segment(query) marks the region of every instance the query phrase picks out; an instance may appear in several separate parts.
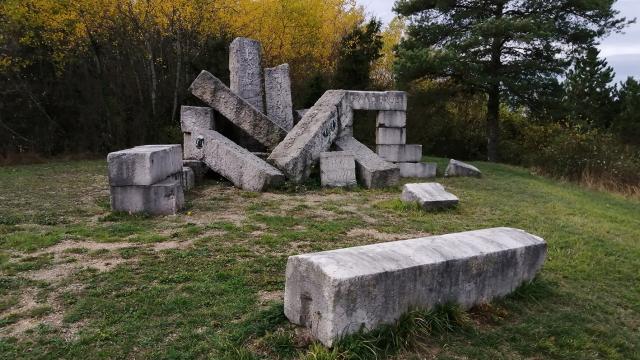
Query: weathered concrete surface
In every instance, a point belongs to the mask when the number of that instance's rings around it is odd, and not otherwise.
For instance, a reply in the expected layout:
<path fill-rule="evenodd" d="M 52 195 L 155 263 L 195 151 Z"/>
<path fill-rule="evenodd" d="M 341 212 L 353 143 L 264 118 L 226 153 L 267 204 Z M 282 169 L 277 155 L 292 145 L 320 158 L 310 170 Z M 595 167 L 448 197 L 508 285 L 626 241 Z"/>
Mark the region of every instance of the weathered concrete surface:
<path fill-rule="evenodd" d="M 215 131 L 209 130 L 202 130 L 197 132 L 192 132 L 192 141 L 185 145 L 189 152 L 197 155 L 198 159 L 202 161 L 212 170 L 230 181 L 237 187 L 249 191 L 261 192 L 271 187 L 277 186 L 284 182 L 284 175 L 278 170 L 253 154 Z M 198 141 L 201 141 L 201 148 L 197 149 Z"/>
<path fill-rule="evenodd" d="M 213 108 L 205 107 L 183 106 L 181 108 L 181 129 L 183 133 L 191 133 L 194 128 L 198 128 L 208 130 L 215 130 L 215 120 Z"/>
<path fill-rule="evenodd" d="M 404 178 L 432 178 L 436 177 L 437 171 L 437 163 L 398 163 L 400 170 L 400 176 Z"/>
<path fill-rule="evenodd" d="M 230 121 L 267 148 L 272 149 L 277 146 L 286 135 L 286 131 L 261 112 L 255 107 L 251 105 L 234 93 L 221 81 L 207 71 L 203 71 L 191 85 L 190 90 L 194 95 L 219 112 Z"/>
<path fill-rule="evenodd" d="M 390 128 L 378 127 L 376 130 L 376 144 L 381 145 L 393 145 L 406 144 L 406 128 Z"/>
<path fill-rule="evenodd" d="M 377 117 L 377 126 L 380 127 L 398 128 L 402 128 L 406 127 L 407 121 L 407 115 L 406 111 L 379 111 Z"/>
<path fill-rule="evenodd" d="M 111 186 L 111 206 L 113 211 L 117 211 L 131 213 L 144 213 L 152 215 L 174 215 L 184 207 L 184 196 L 181 177 L 181 172 L 177 175 L 155 184 L 147 186 Z"/>
<path fill-rule="evenodd" d="M 454 195 L 446 191 L 442 185 L 438 183 L 421 183 L 419 184 L 407 184 L 403 187 L 403 191 L 401 197 L 401 201 L 411 203 L 416 202 L 425 210 L 432 210 L 449 208 L 457 206 L 460 200 Z"/>
<path fill-rule="evenodd" d="M 230 56 L 229 60 L 230 78 L 230 89 L 236 94 L 260 111 L 264 113 L 262 69 L 261 45 L 258 41 L 246 38 L 237 38 L 230 44 Z"/>
<path fill-rule="evenodd" d="M 345 106 L 343 99 L 347 93 L 342 90 L 330 90 L 325 93 L 311 109 L 307 112 L 302 120 L 288 133 L 286 137 L 273 151 L 269 157 L 269 162 L 285 173 L 292 182 L 301 182 L 308 178 L 312 167 L 319 159 L 321 153 L 327 151 L 338 135 L 343 126 L 341 122 L 346 117 L 342 116 L 349 108 Z"/>
<path fill-rule="evenodd" d="M 165 179 L 171 175 L 180 172 L 182 168 L 182 149 L 180 145 L 147 145 L 110 153 L 107 157 L 108 166 L 109 182 L 110 186 L 151 185 Z"/>
<path fill-rule="evenodd" d="M 397 165 L 386 161 L 381 158 L 366 146 L 350 136 L 342 136 L 335 141 L 335 146 L 342 151 L 348 151 L 354 154 L 357 166 L 357 177 L 361 185 L 367 188 L 383 188 L 397 185 L 400 179 L 400 171 Z"/>
<path fill-rule="evenodd" d="M 195 187 L 195 174 L 193 170 L 189 167 L 183 167 L 182 172 L 182 181 L 183 191 L 187 192 L 188 191 L 189 191 Z"/>
<path fill-rule="evenodd" d="M 290 71 L 288 63 L 272 68 L 265 69 L 265 83 L 266 105 L 266 113 L 272 120 L 286 131 L 290 131 L 294 125 L 293 108 L 291 90 Z"/>
<path fill-rule="evenodd" d="M 354 154 L 347 151 L 337 151 L 335 152 L 327 152 L 321 153 L 320 158 L 321 185 L 324 187 L 348 187 L 357 185 L 355 161 Z"/>
<path fill-rule="evenodd" d="M 297 124 L 304 116 L 309 109 L 300 109 L 294 111 L 294 124 Z"/>
<path fill-rule="evenodd" d="M 457 160 L 451 159 L 445 171 L 445 177 L 481 177 L 482 175 L 481 171 L 476 167 Z"/>
<path fill-rule="evenodd" d="M 422 145 L 406 145 L 377 145 L 377 152 L 379 156 L 388 161 L 393 162 L 417 162 L 421 161 L 422 157 Z"/>
<path fill-rule="evenodd" d="M 407 95 L 405 92 L 397 91 L 379 92 L 371 91 L 347 91 L 347 100 L 350 106 L 354 110 L 367 110 L 390 111 L 407 111 Z"/>
<path fill-rule="evenodd" d="M 491 229 L 387 243 L 289 257 L 286 272 L 285 301 L 285 314 L 291 322 L 309 328 L 313 336 L 327 346 L 331 346 L 342 336 L 359 331 L 362 327 L 366 330 L 372 330 L 383 324 L 392 324 L 403 314 L 415 307 L 429 309 L 438 304 L 453 302 L 467 308 L 507 295 L 524 283 L 532 280 L 544 263 L 546 255 L 546 244 L 543 239 L 520 230 L 508 228 Z"/>
<path fill-rule="evenodd" d="M 208 171 L 208 167 L 202 161 L 198 160 L 184 160 L 183 163 L 183 167 L 187 167 L 191 168 L 194 174 L 194 178 L 196 183 L 202 181 Z"/>

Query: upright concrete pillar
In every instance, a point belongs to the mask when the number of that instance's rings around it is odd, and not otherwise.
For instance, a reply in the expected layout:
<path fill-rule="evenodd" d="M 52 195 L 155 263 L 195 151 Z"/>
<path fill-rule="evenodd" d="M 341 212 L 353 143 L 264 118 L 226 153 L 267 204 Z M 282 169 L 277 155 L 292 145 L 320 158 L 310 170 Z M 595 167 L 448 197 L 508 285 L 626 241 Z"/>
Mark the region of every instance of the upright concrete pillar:
<path fill-rule="evenodd" d="M 230 50 L 229 66 L 230 70 L 230 87 L 232 91 L 252 105 L 261 112 L 264 112 L 264 105 L 263 98 L 264 94 L 262 80 L 261 53 L 261 45 L 258 41 L 246 38 L 237 38 L 231 43 Z"/>
<path fill-rule="evenodd" d="M 293 110 L 291 90 L 290 71 L 288 63 L 272 68 L 265 69 L 266 114 L 277 124 L 281 126 L 284 130 L 289 131 L 293 128 L 294 124 Z"/>

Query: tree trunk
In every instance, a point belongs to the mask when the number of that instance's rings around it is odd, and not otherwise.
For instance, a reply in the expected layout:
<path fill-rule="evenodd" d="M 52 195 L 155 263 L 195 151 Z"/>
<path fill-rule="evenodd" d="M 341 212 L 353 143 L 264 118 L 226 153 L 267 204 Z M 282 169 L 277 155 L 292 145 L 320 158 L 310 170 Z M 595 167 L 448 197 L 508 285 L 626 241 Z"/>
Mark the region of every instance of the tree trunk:
<path fill-rule="evenodd" d="M 487 137 L 488 161 L 492 162 L 496 162 L 499 160 L 498 155 L 498 149 L 500 138 L 500 88 L 497 84 L 492 86 L 489 92 L 487 108 Z"/>

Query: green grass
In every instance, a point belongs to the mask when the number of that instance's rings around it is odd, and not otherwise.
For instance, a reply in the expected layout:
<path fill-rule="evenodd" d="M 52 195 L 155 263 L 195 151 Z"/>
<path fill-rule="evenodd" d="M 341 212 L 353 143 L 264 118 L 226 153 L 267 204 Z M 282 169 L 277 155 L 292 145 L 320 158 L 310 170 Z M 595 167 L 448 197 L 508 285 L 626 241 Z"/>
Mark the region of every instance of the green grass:
<path fill-rule="evenodd" d="M 272 194 L 247 193 L 212 180 L 188 195 L 189 211 L 174 217 L 158 218 L 109 213 L 105 162 L 91 161 L 0 168 L 0 358 L 200 358 L 223 359 L 525 359 L 640 359 L 640 201 L 534 176 L 524 169 L 478 162 L 485 178 L 436 179 L 462 200 L 458 209 L 429 213 L 398 201 L 400 189 L 372 190 L 320 190 L 314 181 L 302 186 L 290 185 Z M 385 241 L 384 236 L 404 237 L 455 232 L 498 226 L 518 227 L 543 237 L 549 242 L 549 257 L 539 277 L 507 298 L 464 312 L 450 304 L 431 311 L 413 310 L 398 323 L 369 334 L 354 334 L 329 350 L 312 342 L 287 322 L 281 310 L 286 258 L 291 255 Z M 92 268 L 71 272 L 54 281 L 31 276 L 70 264 L 101 262 L 117 262 L 117 266 L 102 271 Z M 188 246 L 154 250 L 156 245 L 189 240 Z M 35 325 L 31 330 L 15 333 L 14 326 L 27 319 Z M 34 306 L 23 308 L 23 294 L 37 294 Z M 51 246 L 72 242 L 66 250 L 51 255 Z M 89 248 L 120 243 L 120 249 Z M 443 170 L 444 159 L 430 159 L 438 162 Z"/>

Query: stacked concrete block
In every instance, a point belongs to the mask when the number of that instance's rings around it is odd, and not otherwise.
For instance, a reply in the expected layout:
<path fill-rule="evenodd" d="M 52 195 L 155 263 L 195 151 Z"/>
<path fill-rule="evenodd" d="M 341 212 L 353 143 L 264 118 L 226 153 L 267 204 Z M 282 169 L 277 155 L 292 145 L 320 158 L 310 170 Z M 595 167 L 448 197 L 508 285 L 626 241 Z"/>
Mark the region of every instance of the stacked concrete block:
<path fill-rule="evenodd" d="M 425 163 L 421 162 L 419 163 L 398 163 L 400 170 L 400 176 L 404 178 L 432 178 L 436 177 L 437 173 L 437 163 Z"/>
<path fill-rule="evenodd" d="M 176 213 L 184 206 L 184 198 L 182 182 L 182 151 L 180 145 L 147 145 L 111 153 L 107 157 L 108 165 L 109 181 L 111 189 L 111 202 L 112 210 L 133 213 L 146 213 L 154 215 L 167 215 Z"/>
<path fill-rule="evenodd" d="M 454 195 L 446 191 L 442 185 L 437 183 L 422 183 L 420 184 L 407 184 L 403 187 L 403 191 L 401 197 L 401 201 L 409 203 L 417 203 L 425 210 L 433 210 L 450 208 L 458 205 L 459 199 Z"/>
<path fill-rule="evenodd" d="M 383 188 L 397 185 L 400 179 L 400 170 L 397 165 L 386 161 L 380 157 L 365 145 L 361 143 L 351 136 L 343 136 L 335 141 L 335 146 L 342 151 L 349 151 L 354 155 L 356 162 L 356 172 L 358 180 L 363 187 L 370 188 Z"/>
<path fill-rule="evenodd" d="M 401 144 L 399 145 L 377 145 L 377 152 L 379 156 L 388 161 L 397 163 L 410 162 L 419 162 L 422 157 L 422 145 L 411 145 Z"/>
<path fill-rule="evenodd" d="M 265 69 L 265 83 L 266 105 L 266 113 L 272 120 L 286 131 L 290 131 L 294 125 L 294 121 L 291 88 L 289 64 L 284 64 L 273 68 L 269 68 Z"/>
<path fill-rule="evenodd" d="M 353 153 L 346 151 L 338 151 L 334 152 L 325 152 L 320 154 L 320 163 L 321 183 L 323 187 L 351 187 L 357 185 L 356 175 L 355 158 Z"/>
<path fill-rule="evenodd" d="M 292 323 L 308 328 L 313 336 L 325 345 L 331 347 L 342 337 L 363 330 L 373 330 L 384 324 L 394 324 L 404 313 L 416 308 L 427 310 L 437 305 L 452 302 L 468 308 L 508 295 L 521 285 L 534 279 L 544 264 L 547 248 L 545 240 L 524 231 L 510 228 L 496 228 L 483 230 L 356 247 L 290 257 L 287 262 L 284 307 L 285 314 Z"/>

